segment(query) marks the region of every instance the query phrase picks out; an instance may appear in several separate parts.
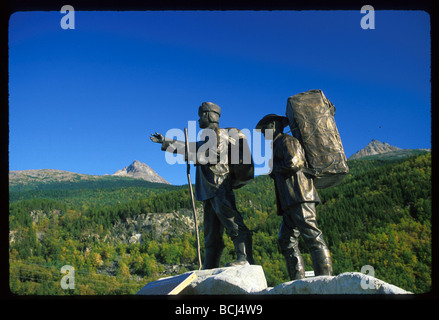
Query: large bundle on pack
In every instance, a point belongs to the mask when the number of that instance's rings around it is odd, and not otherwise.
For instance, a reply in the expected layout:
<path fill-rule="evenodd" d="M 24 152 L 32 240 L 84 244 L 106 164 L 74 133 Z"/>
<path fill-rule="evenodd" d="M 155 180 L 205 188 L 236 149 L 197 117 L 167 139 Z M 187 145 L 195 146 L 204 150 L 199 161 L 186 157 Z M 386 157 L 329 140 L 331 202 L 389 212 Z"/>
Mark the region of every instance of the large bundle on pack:
<path fill-rule="evenodd" d="M 242 187 L 251 181 L 254 177 L 254 164 L 251 153 L 250 148 L 248 144 L 247 138 L 243 132 L 236 128 L 225 128 L 228 130 L 229 140 L 229 148 L 228 157 L 230 173 L 231 174 L 232 186 L 233 189 L 237 189 Z"/>
<path fill-rule="evenodd" d="M 293 136 L 297 138 L 301 143 L 304 149 L 309 168 L 310 173 L 314 175 L 314 183 L 317 188 L 325 188 L 334 186 L 341 182 L 349 171 L 346 158 L 338 130 L 336 126 L 334 118 L 335 112 L 335 107 L 325 96 L 321 90 L 311 90 L 306 92 L 297 94 L 288 98 L 287 103 L 286 113 Z"/>

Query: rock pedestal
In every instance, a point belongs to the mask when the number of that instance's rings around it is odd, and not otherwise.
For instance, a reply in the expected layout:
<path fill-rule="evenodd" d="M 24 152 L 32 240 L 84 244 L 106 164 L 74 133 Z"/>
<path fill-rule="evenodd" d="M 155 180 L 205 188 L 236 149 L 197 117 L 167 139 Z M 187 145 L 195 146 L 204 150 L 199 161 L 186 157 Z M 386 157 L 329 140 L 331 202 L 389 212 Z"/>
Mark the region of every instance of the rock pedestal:
<path fill-rule="evenodd" d="M 282 295 L 301 294 L 357 294 L 411 294 L 411 292 L 406 291 L 396 286 L 387 283 L 381 280 L 362 273 L 354 272 L 348 272 L 335 276 L 320 276 L 307 278 L 283 283 L 278 285 L 273 288 L 267 288 L 257 293 L 260 294 L 274 295 L 278 294 Z"/>
<path fill-rule="evenodd" d="M 205 270 L 201 270 L 195 271 L 197 278 L 186 287 L 181 293 L 182 295 L 186 294 L 195 295 L 225 295 L 248 294 L 253 294 L 268 288 L 264 272 L 261 265 L 245 265 L 243 266 L 228 267 Z"/>
<path fill-rule="evenodd" d="M 181 295 L 239 295 L 243 294 L 256 295 L 293 295 L 324 294 L 328 295 L 339 294 L 411 294 L 411 293 L 381 280 L 359 272 L 348 272 L 335 276 L 320 276 L 291 281 L 280 284 L 274 287 L 267 287 L 267 282 L 261 265 L 245 265 L 244 266 L 226 267 L 207 270 L 199 270 L 189 272 L 196 274 L 196 278 L 179 293 Z"/>

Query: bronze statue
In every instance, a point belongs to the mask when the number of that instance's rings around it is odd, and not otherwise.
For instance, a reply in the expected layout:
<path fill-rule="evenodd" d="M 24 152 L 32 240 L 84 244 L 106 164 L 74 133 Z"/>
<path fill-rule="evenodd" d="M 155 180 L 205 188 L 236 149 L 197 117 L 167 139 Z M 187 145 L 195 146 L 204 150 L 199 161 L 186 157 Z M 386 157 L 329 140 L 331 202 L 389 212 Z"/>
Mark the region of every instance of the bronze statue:
<path fill-rule="evenodd" d="M 307 168 L 305 156 L 305 152 L 298 139 L 290 135 L 283 133 L 283 129 L 289 124 L 288 118 L 273 114 L 265 115 L 258 123 L 256 129 L 262 132 L 266 139 L 271 139 L 270 135 L 265 134 L 272 129 L 272 162 L 270 176 L 274 181 L 278 212 L 283 218 L 278 237 L 278 243 L 281 251 L 285 258 L 289 276 L 291 280 L 305 278 L 304 262 L 299 249 L 299 237 L 301 233 L 310 251 L 315 275 L 332 275 L 332 263 L 329 250 L 323 238 L 322 232 L 318 227 L 316 219 L 316 206 L 320 201 L 311 176 L 304 172 Z"/>
<path fill-rule="evenodd" d="M 225 246 L 223 240 L 224 229 L 233 241 L 236 254 L 236 260 L 227 264 L 227 266 L 243 265 L 248 263 L 253 264 L 252 249 L 252 237 L 251 232 L 245 225 L 241 214 L 237 209 L 232 184 L 228 160 L 228 134 L 226 130 L 219 127 L 219 120 L 221 113 L 221 107 L 211 102 L 203 102 L 198 110 L 199 120 L 199 127 L 206 133 L 204 141 L 192 142 L 189 146 L 189 152 L 185 153 L 185 142 L 165 139 L 162 134 L 156 133 L 151 135 L 150 139 L 154 142 L 163 144 L 161 150 L 181 154 L 193 161 L 196 167 L 196 176 L 195 195 L 196 199 L 203 202 L 204 216 L 205 255 L 203 269 L 219 268 L 220 257 Z M 209 148 L 205 147 L 210 144 Z"/>

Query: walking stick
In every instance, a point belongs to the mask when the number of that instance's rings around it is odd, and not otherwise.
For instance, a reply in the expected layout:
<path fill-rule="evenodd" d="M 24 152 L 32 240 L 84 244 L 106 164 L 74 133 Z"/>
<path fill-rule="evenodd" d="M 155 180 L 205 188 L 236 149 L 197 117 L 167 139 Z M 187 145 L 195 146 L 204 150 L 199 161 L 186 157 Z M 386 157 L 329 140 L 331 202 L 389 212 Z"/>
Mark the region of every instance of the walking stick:
<path fill-rule="evenodd" d="M 190 174 L 189 153 L 189 144 L 188 137 L 187 128 L 184 129 L 185 137 L 185 151 L 187 166 L 187 175 L 190 192 L 192 206 L 194 219 L 195 226 L 195 230 L 197 242 L 197 254 L 198 258 L 199 270 L 201 270 L 202 266 L 200 250 L 200 243 L 199 239 L 198 226 L 196 214 L 195 205 L 191 180 Z"/>

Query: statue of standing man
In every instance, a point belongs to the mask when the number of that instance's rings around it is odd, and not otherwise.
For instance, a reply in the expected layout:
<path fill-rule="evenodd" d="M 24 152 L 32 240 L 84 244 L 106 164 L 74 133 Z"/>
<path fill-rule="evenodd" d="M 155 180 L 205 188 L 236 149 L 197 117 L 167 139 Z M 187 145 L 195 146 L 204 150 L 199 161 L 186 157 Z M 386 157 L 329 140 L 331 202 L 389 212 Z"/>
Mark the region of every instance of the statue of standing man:
<path fill-rule="evenodd" d="M 282 216 L 282 223 L 279 231 L 278 242 L 281 252 L 284 256 L 290 280 L 305 278 L 304 262 L 299 247 L 299 238 L 301 234 L 310 251 L 315 275 L 332 275 L 332 263 L 329 250 L 324 240 L 322 232 L 318 227 L 315 209 L 320 200 L 311 177 L 304 172 L 307 167 L 304 149 L 297 138 L 283 133 L 284 128 L 289 124 L 288 118 L 273 114 L 265 115 L 258 123 L 255 129 L 260 130 L 267 140 L 272 139 L 272 169 L 270 176 L 274 181 L 276 195 L 278 214 Z M 266 134 L 269 129 L 272 134 Z"/>
<path fill-rule="evenodd" d="M 153 142 L 160 143 L 162 151 L 182 154 L 189 160 L 194 162 L 196 169 L 195 199 L 203 202 L 204 216 L 205 256 L 202 269 L 218 268 L 224 246 L 223 235 L 224 229 L 233 242 L 236 254 L 236 260 L 227 264 L 226 266 L 244 265 L 248 263 L 253 264 L 252 249 L 252 237 L 251 232 L 244 223 L 241 213 L 237 210 L 228 160 L 228 131 L 219 127 L 219 120 L 221 113 L 221 108 L 213 102 L 203 102 L 198 111 L 199 119 L 199 126 L 203 131 L 204 140 L 190 143 L 188 155 L 185 153 L 185 141 L 167 140 L 159 133 L 152 134 L 150 138 Z"/>

